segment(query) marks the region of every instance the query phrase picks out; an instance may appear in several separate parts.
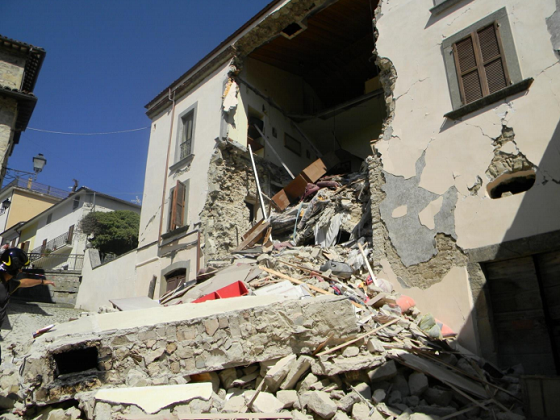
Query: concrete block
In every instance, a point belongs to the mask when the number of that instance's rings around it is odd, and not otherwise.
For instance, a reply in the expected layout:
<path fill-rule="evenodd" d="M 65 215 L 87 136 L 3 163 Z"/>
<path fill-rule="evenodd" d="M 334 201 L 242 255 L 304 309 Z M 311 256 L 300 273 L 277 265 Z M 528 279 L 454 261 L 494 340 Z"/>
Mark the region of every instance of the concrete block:
<path fill-rule="evenodd" d="M 312 371 L 315 375 L 326 376 L 332 376 L 351 371 L 355 371 L 365 369 L 370 369 L 380 365 L 386 361 L 385 357 L 374 355 L 370 353 L 365 354 L 360 354 L 354 357 L 338 357 L 331 359 L 322 359 L 315 360 L 312 366 Z"/>
<path fill-rule="evenodd" d="M 375 382 L 383 381 L 391 379 L 397 375 L 397 370 L 395 362 L 391 360 L 367 373 L 371 383 Z"/>
<path fill-rule="evenodd" d="M 292 365 L 296 360 L 296 355 L 291 354 L 279 360 L 275 365 L 270 368 L 266 374 L 265 378 L 265 382 L 268 388 L 271 392 L 276 392 L 286 377 Z"/>
<path fill-rule="evenodd" d="M 284 404 L 277 398 L 272 394 L 268 392 L 260 392 L 254 401 L 251 408 L 253 412 L 262 413 L 273 413 L 280 412 L 284 408 Z M 253 398 L 255 391 L 248 391 L 243 394 L 247 403 Z"/>
<path fill-rule="evenodd" d="M 301 398 L 305 403 L 307 409 L 312 411 L 318 415 L 322 418 L 326 419 L 330 419 L 336 414 L 337 410 L 337 406 L 330 398 L 329 394 L 325 392 L 319 391 L 308 391 L 301 396 Z"/>
<path fill-rule="evenodd" d="M 184 376 L 244 366 L 310 351 L 322 343 L 333 329 L 337 331 L 337 340 L 341 341 L 359 331 L 353 307 L 346 298 L 327 296 L 301 301 L 297 300 L 280 301 L 274 296 L 245 297 L 199 303 L 152 308 L 140 311 L 127 311 L 92 315 L 64 324 L 59 324 L 56 329 L 36 339 L 31 346 L 23 372 L 23 385 L 25 389 L 35 388 L 33 403 L 64 401 L 85 389 L 96 389 L 110 383 L 112 387 L 126 387 L 127 372 L 132 368 L 142 371 L 153 381 L 165 384 L 179 373 Z M 94 357 L 103 358 L 103 369 L 94 380 L 84 380 L 79 367 L 66 375 L 67 381 L 55 380 L 56 363 L 53 359 L 54 354 L 60 360 L 66 357 L 76 357 L 85 362 L 84 371 L 99 365 Z M 306 355 L 297 360 L 280 383 L 283 389 L 292 389 L 313 360 Z M 220 380 L 226 389 L 236 379 L 221 375 Z M 166 334 L 171 328 L 176 335 L 176 341 L 169 342 Z M 351 358 L 345 358 L 348 365 L 343 369 L 351 369 Z M 80 354 L 90 350 L 90 359 Z"/>
<path fill-rule="evenodd" d="M 408 381 L 409 386 L 410 394 L 414 396 L 419 396 L 423 394 L 428 388 L 428 379 L 426 375 L 422 373 L 416 372 L 410 375 Z"/>
<path fill-rule="evenodd" d="M 284 409 L 292 408 L 295 404 L 299 402 L 299 398 L 296 390 L 281 390 L 276 393 L 276 398 L 284 404 Z"/>
<path fill-rule="evenodd" d="M 291 363 L 290 368 L 284 380 L 280 386 L 283 390 L 295 388 L 296 383 L 301 377 L 310 367 L 313 361 L 312 357 L 306 356 L 300 356 L 296 361 Z"/>

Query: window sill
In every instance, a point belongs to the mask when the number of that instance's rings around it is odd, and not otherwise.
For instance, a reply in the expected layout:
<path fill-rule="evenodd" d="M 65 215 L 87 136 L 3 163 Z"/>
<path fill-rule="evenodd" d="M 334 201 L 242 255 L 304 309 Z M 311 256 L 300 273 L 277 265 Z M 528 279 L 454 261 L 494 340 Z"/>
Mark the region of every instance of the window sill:
<path fill-rule="evenodd" d="M 512 95 L 528 90 L 534 79 L 532 78 L 528 78 L 509 86 L 494 93 L 456 109 L 444 115 L 445 118 L 456 120 L 468 114 L 483 108 L 493 103 Z"/>
<path fill-rule="evenodd" d="M 439 14 L 445 10 L 459 3 L 464 0 L 444 0 L 443 2 L 433 7 L 429 10 L 432 14 L 432 15 L 436 15 Z"/>
<path fill-rule="evenodd" d="M 162 246 L 166 245 L 187 235 L 188 230 L 190 225 L 186 225 L 166 233 L 161 234 L 162 241 L 161 246 Z"/>
<path fill-rule="evenodd" d="M 190 164 L 194 158 L 194 154 L 191 154 L 186 157 L 182 159 L 174 164 L 170 166 L 169 171 L 173 172 L 185 166 L 190 165 Z"/>

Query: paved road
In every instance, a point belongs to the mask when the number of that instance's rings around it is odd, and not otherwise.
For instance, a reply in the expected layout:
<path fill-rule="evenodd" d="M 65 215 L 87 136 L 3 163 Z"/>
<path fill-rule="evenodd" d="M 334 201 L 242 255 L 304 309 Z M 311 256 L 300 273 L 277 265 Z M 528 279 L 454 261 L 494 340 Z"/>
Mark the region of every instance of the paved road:
<path fill-rule="evenodd" d="M 26 353 L 28 347 L 31 343 L 33 339 L 32 334 L 37 330 L 51 324 L 55 324 L 69 321 L 74 318 L 78 318 L 81 311 L 71 308 L 60 307 L 55 304 L 45 303 L 28 303 L 12 299 L 8 311 L 8 318 L 1 327 L 1 335 L 0 342 L 2 361 L 11 361 L 11 357 L 12 351 L 7 348 L 15 343 L 15 351 L 19 357 Z"/>

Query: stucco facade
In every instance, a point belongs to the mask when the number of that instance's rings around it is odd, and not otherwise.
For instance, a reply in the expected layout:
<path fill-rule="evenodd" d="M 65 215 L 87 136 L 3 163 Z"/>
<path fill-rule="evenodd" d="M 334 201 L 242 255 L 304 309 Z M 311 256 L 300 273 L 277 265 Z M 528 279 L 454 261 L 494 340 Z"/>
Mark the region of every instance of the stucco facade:
<path fill-rule="evenodd" d="M 559 1 L 547 0 L 534 4 L 524 1 L 411 0 L 379 1 L 372 17 L 369 2 L 360 0 L 316 1 L 278 1 L 263 10 L 147 105 L 152 124 L 138 250 L 134 255 L 112 263 L 121 278 L 133 279 L 128 289 L 130 296 L 162 295 L 167 278 L 178 273 L 191 280 L 210 259 L 224 257 L 250 225 L 251 206 L 256 197 L 256 186 L 246 145 L 255 148 L 257 171 L 266 196 L 284 186 L 290 170 L 294 175 L 320 155 L 344 149 L 357 163 L 367 162 L 371 197 L 373 264 L 380 276 L 390 280 L 397 290 L 415 297 L 421 310 L 430 311 L 456 331 L 462 344 L 496 361 L 510 362 L 510 356 L 494 344 L 500 335 L 510 331 L 498 322 L 501 287 L 515 275 L 508 272 L 499 277 L 502 259 L 512 266 L 523 263 L 515 257 L 530 257 L 542 287 L 539 270 L 555 268 L 550 252 L 559 251 L 560 157 L 557 151 L 560 138 Z M 481 86 L 470 85 L 459 50 L 468 37 L 475 47 Z M 534 291 L 537 312 L 554 312 L 540 291 Z M 175 211 L 177 189 L 187 197 Z M 103 282 L 120 281 L 104 269 Z M 503 68 L 498 76 L 489 74 L 497 62 Z M 469 100 L 473 90 L 480 89 L 480 97 Z M 517 287 L 526 283 L 522 279 L 510 280 Z M 334 18 L 339 23 L 334 27 L 324 24 Z M 531 365 L 536 372 L 544 366 Z"/>

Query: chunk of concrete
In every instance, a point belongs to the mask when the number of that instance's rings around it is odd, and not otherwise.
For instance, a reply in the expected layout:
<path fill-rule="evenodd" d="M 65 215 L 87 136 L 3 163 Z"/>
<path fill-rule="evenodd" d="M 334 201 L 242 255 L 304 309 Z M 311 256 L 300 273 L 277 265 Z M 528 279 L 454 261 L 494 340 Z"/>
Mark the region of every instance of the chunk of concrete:
<path fill-rule="evenodd" d="M 52 355 L 95 347 L 99 359 L 113 362 L 104 366 L 104 374 L 92 383 L 92 389 L 108 386 L 117 387 L 126 385 L 126 373 L 131 367 L 143 371 L 164 385 L 179 374 L 183 376 L 221 370 L 225 367 L 245 366 L 302 352 L 323 343 L 331 331 L 337 331 L 337 340 L 356 334 L 359 328 L 351 302 L 342 297 L 326 296 L 313 299 L 280 301 L 273 296 L 244 297 L 165 307 L 150 308 L 142 311 L 128 311 L 93 315 L 64 324 L 36 339 L 31 346 L 22 374 L 23 389 L 36 389 L 29 402 L 33 404 L 52 403 L 71 398 L 80 390 L 57 381 Z M 208 319 L 219 319 L 219 328 L 209 335 L 206 329 Z M 166 354 L 166 345 L 173 341 L 177 347 L 175 351 Z M 298 381 L 295 371 L 289 382 Z M 296 384 L 286 382 L 283 390 Z M 303 332 L 295 331 L 295 326 L 302 326 Z M 157 362 L 164 356 L 169 363 Z M 146 342 L 151 342 L 153 348 L 147 348 Z"/>
<path fill-rule="evenodd" d="M 423 394 L 428 388 L 428 379 L 426 375 L 418 372 L 414 372 L 409 376 L 408 383 L 410 394 L 414 396 L 419 396 Z"/>
<path fill-rule="evenodd" d="M 395 362 L 392 359 L 384 364 L 368 372 L 368 376 L 371 383 L 375 382 L 388 380 L 393 378 L 398 374 Z"/>
<path fill-rule="evenodd" d="M 281 390 L 276 393 L 276 397 L 283 405 L 283 409 L 288 409 L 294 407 L 294 403 L 295 404 L 299 403 L 299 398 L 296 390 Z"/>
<path fill-rule="evenodd" d="M 379 403 L 384 401 L 386 397 L 386 393 L 385 390 L 381 389 L 376 389 L 373 393 L 373 394 L 372 398 L 375 403 Z"/>
<path fill-rule="evenodd" d="M 253 403 L 251 408 L 253 412 L 262 413 L 273 413 L 280 412 L 284 408 L 284 404 L 272 394 L 268 392 L 259 392 L 259 393 Z M 255 391 L 248 391 L 243 394 L 248 403 L 253 398 Z"/>
<path fill-rule="evenodd" d="M 226 401 L 222 411 L 228 413 L 238 413 L 243 412 L 243 411 L 246 406 L 246 402 L 244 397 L 240 395 L 236 395 L 238 396 L 233 396 L 227 400 Z"/>
<path fill-rule="evenodd" d="M 235 368 L 230 368 L 219 371 L 218 373 L 222 386 L 226 389 L 228 389 L 232 387 L 232 383 L 237 379 L 237 372 Z"/>
<path fill-rule="evenodd" d="M 362 383 L 358 384 L 353 387 L 355 391 L 362 395 L 366 400 L 370 400 L 372 397 L 372 393 L 371 389 L 369 385 L 365 383 Z"/>
<path fill-rule="evenodd" d="M 342 398 L 338 401 L 338 407 L 342 410 L 346 412 L 350 412 L 352 409 L 353 405 L 362 400 L 360 398 L 355 392 L 351 392 Z"/>
<path fill-rule="evenodd" d="M 352 420 L 384 420 L 384 417 L 374 408 L 370 408 L 365 402 L 361 402 L 354 405 L 352 411 Z"/>
<path fill-rule="evenodd" d="M 381 341 L 374 337 L 373 338 L 369 338 L 367 341 L 367 349 L 372 353 L 384 353 L 385 349 Z"/>
<path fill-rule="evenodd" d="M 391 381 L 391 382 L 393 386 L 393 390 L 398 390 L 403 398 L 409 396 L 410 394 L 409 385 L 408 387 L 408 382 L 404 376 L 402 375 L 396 375 Z"/>
<path fill-rule="evenodd" d="M 440 406 L 447 406 L 451 403 L 453 396 L 453 391 L 444 389 L 437 387 L 431 387 L 426 390 L 422 396 L 422 398 L 426 400 L 429 404 L 436 404 Z"/>
<path fill-rule="evenodd" d="M 301 377 L 310 367 L 313 361 L 312 357 L 306 356 L 300 356 L 296 361 L 291 363 L 290 369 L 280 387 L 283 390 L 289 389 L 293 389 Z"/>
<path fill-rule="evenodd" d="M 337 412 L 333 418 L 333 420 L 350 420 L 350 417 L 343 411 L 337 411 Z"/>
<path fill-rule="evenodd" d="M 190 401 L 194 399 L 199 399 L 209 401 L 212 395 L 212 384 L 208 382 L 203 383 L 134 388 L 112 388 L 102 389 L 97 392 L 95 396 L 96 401 L 117 404 L 127 404 L 136 405 L 149 414 L 153 414 L 162 409 L 172 404 Z"/>
<path fill-rule="evenodd" d="M 302 381 L 300 381 L 296 388 L 299 393 L 303 393 L 309 390 L 310 390 L 311 386 L 317 382 L 319 381 L 318 377 L 313 374 L 314 373 L 308 373 Z"/>
<path fill-rule="evenodd" d="M 305 406 L 316 414 L 322 418 L 326 419 L 330 419 L 336 414 L 337 410 L 337 406 L 331 399 L 329 394 L 325 392 L 321 391 L 308 391 L 302 395 L 302 398 L 305 402 Z"/>
<path fill-rule="evenodd" d="M 275 365 L 270 368 L 266 374 L 265 378 L 265 382 L 269 390 L 273 393 L 277 391 L 289 372 L 292 365 L 296 360 L 296 355 L 291 354 L 279 360 Z"/>

